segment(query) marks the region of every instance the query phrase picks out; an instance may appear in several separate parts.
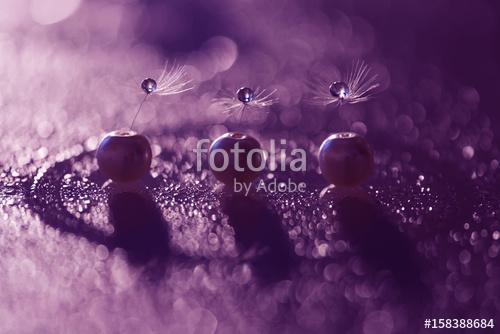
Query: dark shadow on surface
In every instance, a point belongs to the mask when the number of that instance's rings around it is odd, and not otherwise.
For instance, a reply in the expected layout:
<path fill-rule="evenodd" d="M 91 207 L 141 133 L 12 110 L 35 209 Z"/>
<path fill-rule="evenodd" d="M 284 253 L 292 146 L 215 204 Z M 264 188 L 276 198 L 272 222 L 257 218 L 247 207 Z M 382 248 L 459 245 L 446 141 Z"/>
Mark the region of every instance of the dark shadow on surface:
<path fill-rule="evenodd" d="M 373 270 L 387 270 L 392 273 L 396 287 L 400 293 L 401 301 L 419 312 L 431 298 L 429 289 L 422 280 L 423 268 L 423 259 L 418 256 L 414 243 L 403 234 L 385 214 L 381 206 L 375 202 L 353 197 L 346 197 L 338 202 L 337 214 L 340 224 L 340 232 L 351 244 L 355 250 Z"/>
<path fill-rule="evenodd" d="M 170 251 L 168 244 L 169 237 L 168 236 L 167 226 L 160 211 L 155 204 L 147 195 L 130 192 L 121 192 L 110 197 L 109 202 L 109 218 L 114 228 L 113 242 L 114 246 L 126 250 L 131 263 L 136 264 L 144 264 L 152 260 L 164 260 L 168 258 Z"/>
<path fill-rule="evenodd" d="M 39 215 L 41 222 L 58 230 L 62 233 L 70 233 L 82 237 L 91 242 L 105 245 L 110 249 L 109 238 L 103 231 L 87 224 L 83 219 L 77 217 L 69 212 L 64 205 L 60 195 L 60 189 L 61 181 L 65 175 L 72 172 L 72 166 L 73 162 L 90 156 L 90 153 L 84 153 L 74 158 L 62 161 L 57 163 L 46 171 L 40 179 L 27 190 L 26 201 L 29 208 L 35 213 Z"/>
<path fill-rule="evenodd" d="M 92 153 L 85 153 L 80 156 L 57 163 L 53 167 L 49 168 L 27 196 L 27 203 L 32 211 L 38 214 L 43 223 L 56 229 L 63 233 L 67 233 L 82 237 L 91 242 L 104 245 L 110 250 L 121 248 L 126 251 L 128 260 L 132 265 L 144 265 L 147 279 L 152 280 L 162 277 L 166 268 L 166 262 L 171 256 L 169 241 L 168 225 L 159 209 L 146 190 L 144 185 L 126 186 L 111 184 L 111 193 L 108 200 L 109 212 L 109 223 L 113 225 L 114 231 L 111 235 L 87 223 L 67 210 L 60 196 L 60 184 L 62 179 L 67 173 L 71 173 L 71 167 L 74 161 L 87 157 Z M 99 172 L 91 174 L 90 178 L 95 184 L 102 185 L 106 181 Z M 150 176 L 146 176 L 142 182 L 149 185 L 152 181 Z"/>
<path fill-rule="evenodd" d="M 221 201 L 223 211 L 228 217 L 229 223 L 233 228 L 235 232 L 235 239 L 240 252 L 240 256 L 250 264 L 258 280 L 264 284 L 268 284 L 289 278 L 294 266 L 297 261 L 288 237 L 283 229 L 281 221 L 278 215 L 267 207 L 264 201 L 257 198 L 232 193 L 225 195 Z"/>

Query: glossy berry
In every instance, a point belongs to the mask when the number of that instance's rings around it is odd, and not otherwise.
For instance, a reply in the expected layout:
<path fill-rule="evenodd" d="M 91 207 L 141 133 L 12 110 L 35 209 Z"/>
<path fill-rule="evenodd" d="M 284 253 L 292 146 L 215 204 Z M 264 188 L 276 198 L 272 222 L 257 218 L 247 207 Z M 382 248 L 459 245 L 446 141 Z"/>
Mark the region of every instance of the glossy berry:
<path fill-rule="evenodd" d="M 152 159 L 152 152 L 149 142 L 146 137 L 129 130 L 123 130 L 110 132 L 101 142 L 97 150 L 97 161 L 101 172 L 107 177 L 118 182 L 129 182 L 137 180 L 149 172 Z"/>
<path fill-rule="evenodd" d="M 150 94 L 156 91 L 157 87 L 157 84 L 155 80 L 150 78 L 147 78 L 142 81 L 141 86 L 142 90 L 147 94 Z"/>
<path fill-rule="evenodd" d="M 352 132 L 344 132 L 330 135 L 321 145 L 319 152 L 319 162 L 321 171 L 324 177 L 328 182 L 337 186 L 357 186 L 367 179 L 372 173 L 374 164 L 372 151 L 364 138 Z"/>
<path fill-rule="evenodd" d="M 331 95 L 335 98 L 340 98 L 338 99 L 343 100 L 349 97 L 350 92 L 349 90 L 349 86 L 344 82 L 333 82 L 329 87 Z"/>
<path fill-rule="evenodd" d="M 255 95 L 254 91 L 250 88 L 246 87 L 241 87 L 243 88 L 238 89 L 237 93 L 237 97 L 240 102 L 245 103 L 245 104 L 250 102 L 254 100 Z"/>
<path fill-rule="evenodd" d="M 223 135 L 216 139 L 210 147 L 209 154 L 209 164 L 213 174 L 218 180 L 227 185 L 232 186 L 234 181 L 241 182 L 252 182 L 260 173 L 261 167 L 264 162 L 263 152 L 258 141 L 253 137 L 237 132 L 231 132 Z M 241 150 L 237 153 L 231 152 L 236 149 Z"/>

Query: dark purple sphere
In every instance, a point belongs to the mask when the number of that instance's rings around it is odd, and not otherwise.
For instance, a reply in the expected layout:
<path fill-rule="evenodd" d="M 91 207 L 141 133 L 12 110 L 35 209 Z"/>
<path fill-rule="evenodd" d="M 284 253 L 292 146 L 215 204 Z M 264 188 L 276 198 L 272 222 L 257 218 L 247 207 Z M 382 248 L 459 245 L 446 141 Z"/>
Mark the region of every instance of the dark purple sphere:
<path fill-rule="evenodd" d="M 241 182 L 252 182 L 260 173 L 260 168 L 264 162 L 263 152 L 259 142 L 253 137 L 237 132 L 229 132 L 219 137 L 211 144 L 209 152 L 209 164 L 213 174 L 218 180 L 227 185 L 233 185 L 234 181 Z M 242 151 L 236 155 L 231 150 L 236 149 L 236 144 L 238 144 L 238 149 Z M 226 163 L 227 167 L 222 169 Z M 251 153 L 252 149 L 254 153 Z"/>
<path fill-rule="evenodd" d="M 339 186 L 357 186 L 366 180 L 372 173 L 374 164 L 372 151 L 364 138 L 352 132 L 344 132 L 330 135 L 321 145 L 319 152 L 319 162 L 321 171 L 325 179 L 330 183 Z"/>
<path fill-rule="evenodd" d="M 238 88 L 237 95 L 238 100 L 246 104 L 247 103 L 251 102 L 254 98 L 255 93 L 254 92 L 251 88 L 245 87 L 243 87 L 239 89 Z"/>
<path fill-rule="evenodd" d="M 144 136 L 128 130 L 110 132 L 101 142 L 97 150 L 97 161 L 101 172 L 107 177 L 118 182 L 129 182 L 137 180 L 149 172 L 152 159 L 152 151 L 148 139 Z"/>

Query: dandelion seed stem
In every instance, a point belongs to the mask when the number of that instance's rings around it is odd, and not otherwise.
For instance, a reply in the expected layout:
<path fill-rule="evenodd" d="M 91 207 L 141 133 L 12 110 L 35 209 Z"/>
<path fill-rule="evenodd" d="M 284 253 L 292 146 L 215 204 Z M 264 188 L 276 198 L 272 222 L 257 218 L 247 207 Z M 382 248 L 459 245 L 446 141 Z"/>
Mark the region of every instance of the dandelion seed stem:
<path fill-rule="evenodd" d="M 242 108 L 239 116 L 238 123 L 242 123 L 240 122 L 242 121 L 244 112 L 247 106 L 245 103 Z"/>
<path fill-rule="evenodd" d="M 337 112 L 340 111 L 340 110 L 344 103 L 343 99 L 339 99 L 338 102 L 336 109 L 337 109 Z"/>
<path fill-rule="evenodd" d="M 130 126 L 130 130 L 133 130 L 133 127 L 136 119 L 138 115 L 141 110 L 142 106 L 146 100 L 149 95 L 150 94 L 146 94 L 140 104 Z"/>

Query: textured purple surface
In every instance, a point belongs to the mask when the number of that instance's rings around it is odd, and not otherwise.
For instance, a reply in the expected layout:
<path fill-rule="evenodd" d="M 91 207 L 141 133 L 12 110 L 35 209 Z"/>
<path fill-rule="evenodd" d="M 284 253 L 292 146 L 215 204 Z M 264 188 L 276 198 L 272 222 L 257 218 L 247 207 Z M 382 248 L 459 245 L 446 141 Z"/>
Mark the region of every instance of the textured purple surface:
<path fill-rule="evenodd" d="M 500 307 L 499 147 L 498 92 L 500 88 L 500 4 L 496 1 L 283 1 L 184 1 L 3 0 L 0 4 L 0 266 L 0 333 L 424 333 L 424 318 L 496 318 Z M 306 193 L 259 193 L 248 197 L 230 196 L 220 190 L 209 170 L 196 171 L 193 150 L 199 138 L 214 139 L 229 130 L 244 129 L 268 149 L 271 139 L 287 139 L 287 149 L 301 147 L 308 151 L 307 172 L 294 173 L 268 170 L 261 176 L 267 182 L 306 181 Z M 93 153 L 105 132 L 128 127 L 144 95 L 139 85 L 145 77 L 157 78 L 166 59 L 185 65 L 197 88 L 181 95 L 148 97 L 133 128 L 149 136 L 153 148 L 152 175 L 125 190 L 107 182 L 99 171 Z M 361 189 L 320 191 L 327 185 L 320 175 L 316 156 L 321 142 L 332 132 L 353 131 L 365 136 L 375 152 L 375 173 Z M 329 89 L 316 83 L 338 80 L 357 58 L 369 63 L 381 84 L 380 92 L 366 103 L 321 107 L 307 102 L 311 96 Z M 212 100 L 235 92 L 241 85 L 277 91 L 280 101 L 266 109 L 249 112 L 246 123 L 238 124 L 213 105 Z"/>

